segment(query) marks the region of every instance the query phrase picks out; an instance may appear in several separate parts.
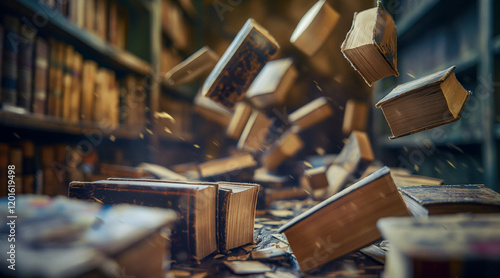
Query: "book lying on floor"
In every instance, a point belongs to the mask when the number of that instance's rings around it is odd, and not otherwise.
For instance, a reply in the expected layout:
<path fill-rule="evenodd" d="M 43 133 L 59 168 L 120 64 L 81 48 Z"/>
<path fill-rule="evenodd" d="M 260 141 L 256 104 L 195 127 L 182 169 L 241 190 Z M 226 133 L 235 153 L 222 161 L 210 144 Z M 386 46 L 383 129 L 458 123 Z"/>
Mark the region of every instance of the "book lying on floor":
<path fill-rule="evenodd" d="M 185 60 L 168 71 L 165 76 L 167 83 L 171 86 L 179 86 L 193 81 L 209 71 L 214 67 L 217 62 L 219 58 L 217 54 L 207 46 L 205 46 L 190 56 Z"/>
<path fill-rule="evenodd" d="M 353 24 L 344 41 L 341 46 L 341 50 L 345 57 L 351 64 L 356 71 L 360 74 L 370 87 L 376 81 L 391 75 L 399 76 L 397 69 L 397 33 L 395 24 L 392 17 L 383 6 L 379 0 L 376 7 L 354 14 Z"/>
<path fill-rule="evenodd" d="M 288 92 L 294 83 L 295 80 L 298 76 L 298 72 L 293 64 L 293 60 L 289 58 L 282 59 L 271 61 L 267 63 L 252 83 L 246 94 L 246 96 L 255 107 L 260 108 L 264 108 L 275 105 L 282 104 L 284 102 Z"/>
<path fill-rule="evenodd" d="M 217 239 L 219 252 L 226 253 L 231 249 L 253 242 L 254 225 L 259 185 L 255 184 L 232 183 L 226 182 L 219 182 L 218 214 L 217 218 L 218 220 Z"/>
<path fill-rule="evenodd" d="M 244 25 L 220 59 L 202 86 L 202 95 L 230 109 L 240 100 L 244 97 L 246 92 L 255 78 L 259 73 L 267 62 L 274 57 L 277 52 L 279 45 L 275 39 L 261 26 L 254 19 L 248 19 Z"/>
<path fill-rule="evenodd" d="M 384 271 L 384 277 L 391 278 L 464 277 L 497 277 L 500 272 L 500 250 L 499 246 L 500 230 L 500 214 L 461 214 L 457 215 L 433 216 L 426 218 L 401 217 L 395 218 L 390 217 L 378 220 L 377 225 L 384 238 L 390 242 L 390 249 L 387 256 Z"/>
<path fill-rule="evenodd" d="M 216 211 L 217 187 L 205 184 L 170 182 L 163 181 L 159 182 L 147 182 L 127 180 L 106 180 L 94 182 L 84 182 L 74 181 L 70 183 L 68 194 L 70 198 L 96 202 L 103 204 L 119 204 L 123 203 L 154 207 L 174 209 L 179 215 L 178 220 L 172 230 L 172 253 L 175 258 L 182 261 L 187 259 L 194 260 L 202 259 L 216 250 Z"/>
<path fill-rule="evenodd" d="M 301 51 L 308 56 L 313 56 L 327 40 L 338 21 L 341 16 L 324 0 L 320 0 L 314 4 L 302 18 L 291 35 L 290 42 Z"/>
<path fill-rule="evenodd" d="M 279 232 L 285 234 L 302 271 L 306 272 L 348 253 L 374 242 L 380 237 L 376 224 L 377 220 L 383 217 L 396 216 L 410 216 L 407 208 L 392 179 L 388 168 L 385 167 L 371 175 L 327 199 L 294 219 L 280 228 Z"/>
<path fill-rule="evenodd" d="M 2 277 L 44 277 L 112 277 L 119 273 L 137 277 L 164 277 L 164 267 L 170 256 L 169 239 L 165 236 L 176 217 L 175 211 L 169 210 L 128 205 L 106 206 L 61 197 L 51 198 L 46 196 L 24 195 L 16 198 L 16 227 L 23 227 L 17 230 L 14 253 L 18 255 L 22 253 L 22 259 L 14 260 L 15 272 L 8 268 L 11 256 L 8 252 L 13 244 L 4 240 L 0 241 L 0 247 L 6 250 L 1 256 L 2 260 L 0 273 Z M 7 240 L 9 230 L 0 228 L 0 235 Z M 2 198 L 0 203 L 7 207 L 8 198 Z M 2 217 L 9 218 L 7 210 L 3 210 Z"/>
<path fill-rule="evenodd" d="M 320 97 L 308 103 L 295 111 L 288 116 L 288 119 L 290 123 L 299 127 L 303 130 L 320 122 L 333 115 L 333 110 L 330 105 L 326 97 Z"/>
<path fill-rule="evenodd" d="M 374 160 L 374 155 L 368 136 L 365 132 L 357 131 L 353 131 L 349 137 L 347 143 L 343 148 L 337 157 L 333 165 L 329 166 L 326 173 L 328 182 L 327 197 L 328 197 L 342 190 L 349 180 L 350 177 L 359 178 L 367 168 Z"/>
<path fill-rule="evenodd" d="M 398 86 L 376 104 L 376 108 L 381 108 L 393 135 L 392 139 L 419 132 L 452 122 L 459 120 L 465 108 L 471 93 L 470 91 L 466 91 L 458 81 L 454 73 L 455 65 L 447 69 L 427 76 Z"/>
<path fill-rule="evenodd" d="M 260 188 L 259 184 L 249 183 L 219 182 L 180 181 L 166 181 L 155 179 L 133 179 L 109 178 L 110 181 L 117 181 L 148 182 L 155 183 L 162 182 L 178 184 L 214 186 L 218 189 L 216 213 L 216 221 L 217 225 L 216 234 L 217 244 L 219 252 L 226 253 L 231 249 L 253 242 L 253 235 L 255 218 L 255 214 L 258 196 Z"/>
<path fill-rule="evenodd" d="M 411 213 L 415 216 L 422 216 L 448 214 L 463 213 L 467 212 L 476 213 L 500 213 L 500 194 L 489 188 L 484 185 L 476 184 L 468 184 L 464 185 L 432 185 L 406 186 L 398 188 Z"/>

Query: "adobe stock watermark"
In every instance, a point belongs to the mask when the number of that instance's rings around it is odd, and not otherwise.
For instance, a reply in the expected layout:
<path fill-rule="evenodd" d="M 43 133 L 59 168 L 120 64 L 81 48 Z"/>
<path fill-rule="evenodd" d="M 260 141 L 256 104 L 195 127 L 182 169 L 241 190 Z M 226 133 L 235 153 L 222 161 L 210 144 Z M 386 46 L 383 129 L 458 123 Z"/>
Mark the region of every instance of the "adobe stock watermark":
<path fill-rule="evenodd" d="M 231 12 L 244 1 L 242 0 L 215 0 L 212 5 L 214 8 L 221 22 L 224 21 L 224 14 L 227 12 Z"/>
<path fill-rule="evenodd" d="M 431 129 L 428 134 L 431 135 L 427 138 L 422 139 L 417 137 L 417 138 L 413 140 L 414 145 L 410 144 L 407 147 L 415 147 L 410 151 L 409 151 L 407 156 L 400 154 L 398 158 L 399 163 L 398 167 L 410 169 L 419 169 L 420 166 L 423 165 L 427 158 L 433 155 L 436 150 L 436 146 L 444 144 L 450 139 L 450 135 L 447 133 L 449 129 L 442 126 Z M 468 134 L 461 134 L 461 136 L 473 136 L 469 134 L 469 130 L 464 131 L 463 129 L 467 128 L 465 123 L 475 120 L 479 122 L 474 123 L 479 127 L 483 124 L 483 120 L 480 116 L 482 115 L 481 110 L 483 106 L 482 104 L 490 101 L 491 97 L 494 92 L 494 87 L 500 86 L 500 82 L 492 82 L 492 75 L 478 77 L 478 83 L 469 100 L 460 120 L 456 122 L 451 126 L 451 130 L 458 130 L 461 132 L 465 132 Z M 448 116 L 449 112 L 445 112 L 443 116 Z"/>

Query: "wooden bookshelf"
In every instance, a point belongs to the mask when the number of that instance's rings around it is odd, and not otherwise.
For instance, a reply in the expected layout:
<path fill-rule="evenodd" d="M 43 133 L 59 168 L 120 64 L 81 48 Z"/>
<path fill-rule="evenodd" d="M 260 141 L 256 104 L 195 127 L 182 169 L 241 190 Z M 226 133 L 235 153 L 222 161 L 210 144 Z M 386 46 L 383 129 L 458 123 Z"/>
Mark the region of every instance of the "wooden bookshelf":
<path fill-rule="evenodd" d="M 430 140 L 440 151 L 450 145 L 459 146 L 477 146 L 480 150 L 478 162 L 484 170 L 480 172 L 456 173 L 465 177 L 474 177 L 474 180 L 464 180 L 462 182 L 485 183 L 490 187 L 497 190 L 497 173 L 499 168 L 496 148 L 500 141 L 500 125 L 495 123 L 495 108 L 494 93 L 489 94 L 485 97 L 474 94 L 476 90 L 493 91 L 493 82 L 500 82 L 486 77 L 494 75 L 494 55 L 500 53 L 500 35 L 494 35 L 493 26 L 498 19 L 494 19 L 494 1 L 488 0 L 463 1 L 437 0 L 409 1 L 399 1 L 396 7 L 392 1 L 383 1 L 395 18 L 398 34 L 398 59 L 400 63 L 400 78 L 387 78 L 374 85 L 374 104 L 397 85 L 432 73 L 453 65 L 457 66 L 457 77 L 465 88 L 473 92 L 472 98 L 461 120 L 456 123 L 440 127 L 446 134 L 446 140 L 442 142 L 432 141 L 432 130 L 393 140 L 388 140 L 389 130 L 381 111 L 374 111 L 374 140 L 377 157 L 383 158 L 385 150 L 399 151 L 404 153 L 403 149 L 414 147 L 423 147 Z M 437 172 L 417 172 L 417 174 L 436 176 Z M 433 165 L 421 165 L 420 169 L 433 169 Z M 443 43 L 445 48 L 438 49 Z M 462 21 L 459 27 L 455 23 Z M 387 155 L 386 160 L 392 159 Z M 450 15 L 443 18 L 443 14 Z"/>

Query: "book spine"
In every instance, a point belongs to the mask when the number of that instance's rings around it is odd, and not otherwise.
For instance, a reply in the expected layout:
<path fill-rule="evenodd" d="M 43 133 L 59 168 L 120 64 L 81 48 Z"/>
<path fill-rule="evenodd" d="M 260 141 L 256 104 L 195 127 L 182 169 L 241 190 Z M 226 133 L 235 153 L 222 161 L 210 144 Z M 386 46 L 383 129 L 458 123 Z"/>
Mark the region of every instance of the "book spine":
<path fill-rule="evenodd" d="M 4 27 L 3 50 L 2 73 L 2 78 L 1 82 L 2 86 L 1 91 L 1 103 L 16 106 L 17 98 L 17 78 L 18 80 L 17 60 L 19 49 L 18 45 L 19 41 L 19 20 L 15 17 L 7 15 L 8 16 L 4 16 Z"/>
<path fill-rule="evenodd" d="M 63 87 L 61 101 L 62 99 L 62 118 L 68 120 L 69 120 L 70 116 L 71 96 L 73 77 L 73 72 L 74 50 L 73 46 L 66 45 L 64 50 L 65 54 L 63 68 Z"/>
<path fill-rule="evenodd" d="M 48 61 L 49 51 L 47 41 L 40 37 L 36 39 L 35 46 L 36 50 L 35 55 L 35 64 L 33 98 L 33 113 L 35 114 L 42 115 L 46 114 L 47 91 L 48 71 Z"/>
<path fill-rule="evenodd" d="M 229 191 L 223 190 L 219 190 L 218 196 L 217 217 L 216 215 L 217 222 L 217 226 L 216 237 L 217 241 L 218 249 L 220 253 L 228 253 L 226 238 L 227 240 L 227 222 L 229 202 L 231 194 Z"/>
<path fill-rule="evenodd" d="M 111 45 L 117 46 L 117 38 L 118 10 L 118 5 L 117 0 L 109 0 L 109 11 L 107 39 Z"/>
<path fill-rule="evenodd" d="M 80 104 L 82 92 L 82 81 L 81 83 L 82 75 L 83 56 L 75 51 L 73 59 L 72 78 L 72 86 L 70 98 L 70 122 L 75 123 L 79 122 L 80 114 Z"/>
<path fill-rule="evenodd" d="M 95 100 L 94 99 L 94 95 L 96 79 L 97 65 L 94 61 L 88 60 L 83 62 L 82 77 L 82 91 L 81 112 L 80 116 L 83 121 L 87 122 L 91 122 L 92 118 Z"/>
<path fill-rule="evenodd" d="M 53 92 L 54 98 L 54 109 L 53 116 L 60 118 L 62 117 L 63 96 L 64 74 L 64 62 L 65 44 L 61 42 L 57 42 L 57 49 L 55 65 L 55 87 Z"/>
<path fill-rule="evenodd" d="M 88 32 L 93 33 L 95 32 L 95 0 L 85 0 L 85 9 L 84 14 L 85 18 L 84 23 L 84 27 Z"/>
<path fill-rule="evenodd" d="M 33 142 L 29 141 L 22 142 L 22 151 L 24 156 L 23 159 L 23 171 L 24 193 L 31 194 L 35 194 L 35 178 L 36 172 L 35 151 L 35 147 Z"/>
<path fill-rule="evenodd" d="M 95 15 L 95 28 L 97 36 L 103 40 L 104 42 L 107 38 L 107 33 L 106 35 L 108 18 L 107 16 L 108 14 L 108 1 L 106 0 L 97 0 L 95 8 L 96 8 Z"/>
<path fill-rule="evenodd" d="M 29 112 L 31 107 L 33 94 L 32 88 L 33 60 L 34 38 L 34 32 L 32 29 L 31 34 L 27 34 L 27 36 L 22 38 L 22 42 L 19 46 L 18 75 L 18 81 L 17 88 L 18 86 L 17 105 L 20 107 L 24 108 Z M 21 30 L 28 30 L 29 26 L 23 25 Z"/>

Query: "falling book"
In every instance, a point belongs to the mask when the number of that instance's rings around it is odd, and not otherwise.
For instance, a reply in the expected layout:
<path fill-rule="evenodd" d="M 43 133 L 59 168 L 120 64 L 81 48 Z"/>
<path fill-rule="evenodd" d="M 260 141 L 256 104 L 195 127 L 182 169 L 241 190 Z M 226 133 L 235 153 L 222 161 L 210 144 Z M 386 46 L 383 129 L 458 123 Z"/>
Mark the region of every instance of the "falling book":
<path fill-rule="evenodd" d="M 71 182 L 68 193 L 69 197 L 108 205 L 125 203 L 153 207 L 174 209 L 179 215 L 178 220 L 172 229 L 172 252 L 175 257 L 180 260 L 192 259 L 193 260 L 202 259 L 217 249 L 216 242 L 216 206 L 217 190 L 216 186 L 200 184 L 192 184 L 173 182 L 148 182 L 124 180 L 107 180 L 94 182 L 81 182 L 75 181 Z"/>
<path fill-rule="evenodd" d="M 193 102 L 194 106 L 194 111 L 198 114 L 202 116 L 206 119 L 220 125 L 221 127 L 227 128 L 231 120 L 233 113 L 227 108 L 220 105 L 214 101 L 210 99 L 203 96 L 200 90 L 195 97 Z"/>
<path fill-rule="evenodd" d="M 314 4 L 302 18 L 291 35 L 290 42 L 301 51 L 308 56 L 313 56 L 327 40 L 338 21 L 341 16 L 324 0 L 320 0 Z"/>
<path fill-rule="evenodd" d="M 257 163 L 252 155 L 248 153 L 243 153 L 231 156 L 208 161 L 199 164 L 198 166 L 201 178 L 211 177 L 223 174 L 228 174 L 235 171 L 256 166 Z"/>
<path fill-rule="evenodd" d="M 246 94 L 246 96 L 256 108 L 264 108 L 283 103 L 289 91 L 298 75 L 298 70 L 294 67 L 292 58 L 285 58 L 282 59 L 271 61 L 267 63 L 252 83 Z"/>
<path fill-rule="evenodd" d="M 328 99 L 325 97 L 320 97 L 308 103 L 295 111 L 288 116 L 288 119 L 290 123 L 299 127 L 303 130 L 320 122 L 333 115 L 333 110 L 328 102 Z"/>
<path fill-rule="evenodd" d="M 202 88 L 202 95 L 211 99 L 227 108 L 232 109 L 236 102 L 242 99 L 251 84 L 267 62 L 277 53 L 279 46 L 275 39 L 265 29 L 252 19 L 248 19 L 244 25 L 205 81 Z"/>
<path fill-rule="evenodd" d="M 234 112 L 228 125 L 226 131 L 226 136 L 233 139 L 238 140 L 240 137 L 246 124 L 248 121 L 252 113 L 252 108 L 250 104 L 241 100 L 240 102 L 236 103 L 235 107 Z"/>
<path fill-rule="evenodd" d="M 200 77 L 204 74 L 209 71 L 214 67 L 217 62 L 219 58 L 217 54 L 207 46 L 205 46 L 189 57 L 184 61 L 174 67 L 169 71 L 165 75 L 168 85 L 173 86 L 179 86 L 190 82 Z"/>
<path fill-rule="evenodd" d="M 237 148 L 240 150 L 243 150 L 251 152 L 256 152 L 262 150 L 263 146 L 266 141 L 269 130 L 274 120 L 268 118 L 264 113 L 254 110 L 250 116 L 242 132 L 237 144 Z"/>
<path fill-rule="evenodd" d="M 261 163 L 266 169 L 270 170 L 274 170 L 285 160 L 290 157 L 292 157 L 303 148 L 304 144 L 302 140 L 298 134 L 298 128 L 292 128 L 281 135 L 279 139 L 268 149 L 264 153 L 261 158 Z"/>
<path fill-rule="evenodd" d="M 407 208 L 392 179 L 388 168 L 385 167 L 317 205 L 280 228 L 279 232 L 285 234 L 302 271 L 306 272 L 369 244 L 381 237 L 376 225 L 377 220 L 383 217 L 396 216 L 410 216 Z"/>
<path fill-rule="evenodd" d="M 355 13 L 352 26 L 341 46 L 341 50 L 345 57 L 351 64 L 356 71 L 360 74 L 369 86 L 378 80 L 391 75 L 399 76 L 397 69 L 397 31 L 394 21 L 392 17 L 383 6 L 379 0 L 376 7 L 366 10 L 359 13 Z"/>
<path fill-rule="evenodd" d="M 500 272 L 500 250 L 499 246 L 500 230 L 500 214 L 457 214 L 459 215 L 434 216 L 422 218 L 407 217 L 385 218 L 378 221 L 377 225 L 384 238 L 390 242 L 390 249 L 387 256 L 383 277 L 391 278 L 466 277 L 497 277 Z"/>
<path fill-rule="evenodd" d="M 390 139 L 393 139 L 422 131 L 459 120 L 472 92 L 466 91 L 458 81 L 454 73 L 455 65 L 447 69 L 413 81 L 398 86 L 376 104 L 376 108 L 381 108 L 393 135 Z"/>
<path fill-rule="evenodd" d="M 468 212 L 473 213 L 500 213 L 500 194 L 483 185 L 471 184 L 465 185 L 432 185 L 406 186 L 398 188 L 411 213 L 415 216 L 422 216 L 448 214 L 464 213 Z"/>
<path fill-rule="evenodd" d="M 369 115 L 369 109 L 368 105 L 364 102 L 358 101 L 351 99 L 349 99 L 346 103 L 343 121 L 342 130 L 343 134 L 348 135 L 354 130 L 361 131 L 365 131 Z"/>

